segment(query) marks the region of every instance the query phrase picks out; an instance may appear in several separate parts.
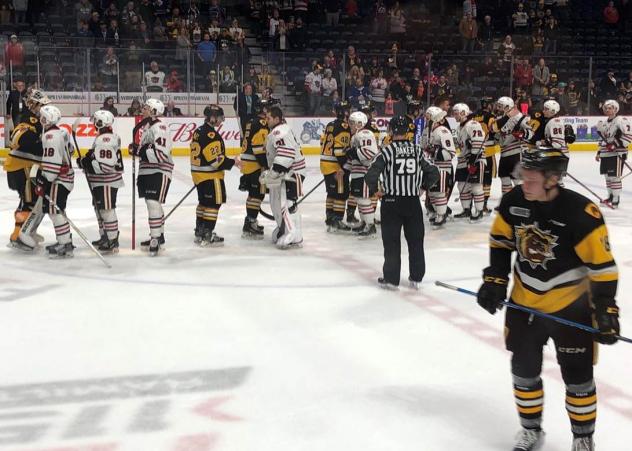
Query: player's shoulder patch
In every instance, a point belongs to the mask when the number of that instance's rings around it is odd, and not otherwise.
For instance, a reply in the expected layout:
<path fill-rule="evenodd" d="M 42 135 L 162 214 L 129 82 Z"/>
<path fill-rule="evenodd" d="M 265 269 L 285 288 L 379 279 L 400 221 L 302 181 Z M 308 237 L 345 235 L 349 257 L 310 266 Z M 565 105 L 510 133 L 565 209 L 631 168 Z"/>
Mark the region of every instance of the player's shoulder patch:
<path fill-rule="evenodd" d="M 343 129 L 345 129 L 349 128 L 349 125 L 347 123 L 343 122 L 340 124 Z"/>
<path fill-rule="evenodd" d="M 263 119 L 259 119 L 259 122 L 262 127 L 266 127 L 267 125 L 266 121 Z"/>
<path fill-rule="evenodd" d="M 38 118 L 31 116 L 29 119 L 30 123 L 35 124 L 39 123 L 38 122 Z"/>
<path fill-rule="evenodd" d="M 214 139 L 216 135 L 216 133 L 214 132 L 209 132 L 207 135 L 209 139 Z"/>
<path fill-rule="evenodd" d="M 586 206 L 584 210 L 587 214 L 595 218 L 596 219 L 601 219 L 602 216 L 598 206 L 591 202 L 589 202 Z"/>

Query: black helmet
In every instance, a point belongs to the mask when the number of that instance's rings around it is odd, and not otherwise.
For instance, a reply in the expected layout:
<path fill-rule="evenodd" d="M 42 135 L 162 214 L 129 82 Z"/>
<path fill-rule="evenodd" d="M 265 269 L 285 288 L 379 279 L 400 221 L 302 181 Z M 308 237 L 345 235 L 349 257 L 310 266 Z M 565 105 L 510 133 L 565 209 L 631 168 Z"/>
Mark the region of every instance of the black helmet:
<path fill-rule="evenodd" d="M 370 118 L 372 114 L 376 111 L 375 107 L 371 101 L 366 101 L 365 103 L 360 110 L 360 111 L 364 113 Z"/>
<path fill-rule="evenodd" d="M 342 101 L 336 105 L 334 109 L 337 118 L 340 119 L 347 119 L 350 113 L 350 106 L 349 102 L 345 101 Z"/>
<path fill-rule="evenodd" d="M 270 108 L 278 103 L 279 102 L 272 99 L 267 100 L 265 99 L 260 101 L 255 104 L 253 109 L 254 115 L 258 115 L 263 113 Z"/>
<path fill-rule="evenodd" d="M 480 104 L 482 109 L 487 108 L 487 106 L 494 103 L 494 99 L 491 97 L 484 97 L 480 99 Z"/>
<path fill-rule="evenodd" d="M 421 104 L 419 101 L 415 100 L 411 100 L 407 105 L 407 114 L 409 114 L 417 116 L 420 114 L 421 108 Z"/>
<path fill-rule="evenodd" d="M 522 156 L 521 167 L 524 169 L 541 171 L 546 173 L 561 174 L 567 171 L 569 159 L 562 151 L 555 149 L 538 149 L 528 152 L 524 152 Z"/>
<path fill-rule="evenodd" d="M 408 122 L 405 117 L 401 116 L 394 116 L 389 122 L 389 131 L 394 135 L 403 135 L 407 133 L 409 129 Z"/>
<path fill-rule="evenodd" d="M 211 117 L 218 117 L 222 119 L 223 121 L 224 117 L 224 112 L 223 110 L 220 106 L 212 104 L 205 108 L 203 113 L 205 117 L 207 120 Z"/>

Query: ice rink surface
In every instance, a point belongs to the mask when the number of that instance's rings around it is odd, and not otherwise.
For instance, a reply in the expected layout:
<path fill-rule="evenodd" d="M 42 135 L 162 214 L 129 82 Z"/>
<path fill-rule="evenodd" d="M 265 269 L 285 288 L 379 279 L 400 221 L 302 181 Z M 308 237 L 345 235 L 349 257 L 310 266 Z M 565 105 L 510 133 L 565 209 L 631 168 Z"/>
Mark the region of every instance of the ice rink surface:
<path fill-rule="evenodd" d="M 421 291 L 386 292 L 375 287 L 382 265 L 381 239 L 360 241 L 353 237 L 326 234 L 324 224 L 324 189 L 319 189 L 301 205 L 305 240 L 303 249 L 279 251 L 268 242 L 273 223 L 259 218 L 266 227 L 266 241 L 241 240 L 246 194 L 238 191 L 238 170 L 227 175 L 228 203 L 222 207 L 216 231 L 227 239 L 224 248 L 200 248 L 192 243 L 196 200 L 193 193 L 166 223 L 166 251 L 156 259 L 130 249 L 130 161 L 126 160 L 126 187 L 119 192 L 118 211 L 121 230 L 121 253 L 107 258 L 114 267 L 108 271 L 74 234 L 75 259 L 50 261 L 41 253 L 26 255 L 0 247 L 0 449 L 14 451 L 179 450 L 286 451 L 510 451 L 519 426 L 513 401 L 508 353 L 503 349 L 503 313 L 492 316 L 479 308 L 473 298 L 433 286 L 437 279 L 476 290 L 488 256 L 487 237 L 492 218 L 475 225 L 454 221 L 441 231 L 426 229 L 426 275 Z M 632 345 L 620 343 L 613 347 L 602 347 L 596 374 L 600 401 L 596 441 L 599 451 L 629 451 L 632 447 Z M 620 273 L 618 301 L 622 311 L 622 334 L 632 336 L 632 178 L 625 180 L 621 209 L 604 211 Z M 544 362 L 546 451 L 570 450 L 571 434 L 564 406 L 564 389 L 550 345 Z M 69 200 L 68 215 L 92 240 L 99 236 L 84 176 L 79 171 Z M 605 197 L 605 187 L 591 153 L 573 153 L 569 171 Z M 17 196 L 6 188 L 6 174 L 0 173 L 0 228 L 4 241 L 12 229 Z M 179 158 L 165 208 L 167 212 L 192 185 L 187 158 Z M 144 202 L 137 201 L 137 234 L 139 241 L 148 235 Z M 306 191 L 320 180 L 317 157 L 308 157 Z M 39 228 L 49 243 L 55 238 L 48 217 Z M 499 196 L 499 180 L 495 180 L 492 207 Z M 408 276 L 404 247 L 402 280 Z M 458 213 L 461 207 L 451 200 L 450 206 Z"/>

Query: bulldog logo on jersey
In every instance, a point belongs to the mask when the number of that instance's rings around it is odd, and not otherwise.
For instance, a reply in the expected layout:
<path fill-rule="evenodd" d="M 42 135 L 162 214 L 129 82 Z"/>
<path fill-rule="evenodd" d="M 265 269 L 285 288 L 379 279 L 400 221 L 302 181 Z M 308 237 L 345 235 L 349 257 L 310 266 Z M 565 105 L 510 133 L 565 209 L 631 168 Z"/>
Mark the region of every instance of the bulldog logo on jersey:
<path fill-rule="evenodd" d="M 516 230 L 517 248 L 520 260 L 528 262 L 533 270 L 539 266 L 545 269 L 548 262 L 556 258 L 553 250 L 557 245 L 558 236 L 554 235 L 549 231 L 540 229 L 537 222 L 533 224 L 517 226 Z"/>

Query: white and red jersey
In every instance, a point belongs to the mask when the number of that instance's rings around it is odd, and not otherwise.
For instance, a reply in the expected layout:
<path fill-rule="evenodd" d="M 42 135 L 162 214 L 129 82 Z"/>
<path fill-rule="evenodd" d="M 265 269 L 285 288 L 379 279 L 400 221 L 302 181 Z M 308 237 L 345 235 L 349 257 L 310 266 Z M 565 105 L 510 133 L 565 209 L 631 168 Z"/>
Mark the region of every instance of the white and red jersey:
<path fill-rule="evenodd" d="M 172 173 L 174 166 L 171 153 L 172 143 L 165 123 L 156 118 L 144 126 L 140 143 L 140 152 L 139 175 L 147 175 L 159 173 L 171 178 Z"/>
<path fill-rule="evenodd" d="M 514 115 L 510 116 L 506 115 L 499 119 L 495 122 L 494 131 L 499 144 L 501 148 L 501 157 L 507 157 L 515 155 L 520 155 L 527 147 L 525 141 L 531 139 L 533 135 L 533 131 L 529 124 L 530 117 L 516 111 Z M 523 138 L 519 139 L 514 136 L 513 132 L 523 132 Z"/>
<path fill-rule="evenodd" d="M 608 157 L 619 156 L 627 152 L 627 148 L 632 141 L 632 126 L 628 118 L 623 116 L 616 116 L 612 119 L 608 119 L 607 121 L 600 121 L 597 126 L 598 132 L 603 142 L 600 145 L 599 151 L 601 157 Z M 615 149 L 609 152 L 606 147 L 609 144 L 615 144 Z"/>
<path fill-rule="evenodd" d="M 433 163 L 439 170 L 448 171 L 452 171 L 452 160 L 456 154 L 456 147 L 452 133 L 448 128 L 442 125 L 439 125 L 430 132 L 428 144 L 430 149 L 431 157 Z"/>
<path fill-rule="evenodd" d="M 559 117 L 552 117 L 546 124 L 544 133 L 545 139 L 545 145 L 561 150 L 564 154 L 568 154 L 568 147 L 566 141 L 564 129 L 564 125 L 563 120 Z"/>
<path fill-rule="evenodd" d="M 71 162 L 74 149 L 71 144 L 68 132 L 65 129 L 53 126 L 42 133 L 42 140 L 43 154 L 41 162 L 41 169 L 43 175 L 49 182 L 62 185 L 68 190 L 71 191 L 74 185 L 74 173 Z"/>
<path fill-rule="evenodd" d="M 472 155 L 477 159 L 483 155 L 486 136 L 481 124 L 477 121 L 473 119 L 469 119 L 459 125 L 456 138 L 458 145 L 461 151 L 458 158 L 457 169 L 467 168 L 468 160 Z"/>
<path fill-rule="evenodd" d="M 379 152 L 377 143 L 375 133 L 370 130 L 365 128 L 358 131 L 351 137 L 351 148 L 355 148 L 357 157 L 350 160 L 350 171 L 351 169 L 350 179 L 364 178 L 369 168 Z"/>
<path fill-rule="evenodd" d="M 287 123 L 281 123 L 272 129 L 266 139 L 266 154 L 269 168 L 274 168 L 275 165 L 280 166 L 286 169 L 286 177 L 290 177 L 296 174 L 303 175 L 306 167 L 305 159 L 300 146 L 290 127 Z"/>
<path fill-rule="evenodd" d="M 109 129 L 99 134 L 95 140 L 91 151 L 94 157 L 90 162 L 92 171 L 86 171 L 87 177 L 92 187 L 107 186 L 114 188 L 120 188 L 124 186 L 123 177 L 123 164 L 121 152 L 121 138 Z"/>

